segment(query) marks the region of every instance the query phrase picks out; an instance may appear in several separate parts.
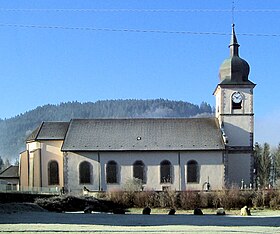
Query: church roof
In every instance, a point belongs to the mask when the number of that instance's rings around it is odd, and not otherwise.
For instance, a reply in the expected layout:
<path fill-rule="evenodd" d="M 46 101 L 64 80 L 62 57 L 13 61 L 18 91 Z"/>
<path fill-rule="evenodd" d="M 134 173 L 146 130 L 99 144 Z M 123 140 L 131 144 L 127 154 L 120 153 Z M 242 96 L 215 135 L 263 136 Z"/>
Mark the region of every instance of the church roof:
<path fill-rule="evenodd" d="M 224 149 L 224 145 L 217 118 L 165 118 L 143 119 L 75 119 L 71 121 L 62 147 L 62 151 L 128 151 L 165 150 L 220 150 Z"/>
<path fill-rule="evenodd" d="M 69 122 L 44 122 L 36 129 L 35 129 L 27 139 L 27 141 L 44 140 L 63 140 L 67 131 L 69 124 Z"/>
<path fill-rule="evenodd" d="M 18 178 L 19 176 L 19 172 L 18 174 L 19 168 L 19 166 L 9 166 L 9 167 L 5 169 L 5 170 L 0 173 L 0 179 L 11 178 Z"/>

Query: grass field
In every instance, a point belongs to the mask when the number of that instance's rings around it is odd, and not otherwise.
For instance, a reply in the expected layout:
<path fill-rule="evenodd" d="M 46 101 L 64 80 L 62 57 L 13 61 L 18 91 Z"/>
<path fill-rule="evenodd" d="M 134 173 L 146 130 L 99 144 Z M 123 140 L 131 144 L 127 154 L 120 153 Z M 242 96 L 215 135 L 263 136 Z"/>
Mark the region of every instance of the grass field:
<path fill-rule="evenodd" d="M 82 233 L 164 233 L 280 233 L 280 212 L 268 210 L 258 211 L 252 211 L 252 216 L 246 217 L 235 215 L 235 211 L 226 211 L 231 214 L 224 216 L 216 216 L 214 210 L 203 210 L 206 215 L 200 216 L 193 216 L 191 211 L 177 211 L 175 216 L 166 215 L 168 210 L 152 210 L 152 215 L 141 215 L 141 209 L 133 209 L 127 214 L 123 215 L 119 215 L 100 213 L 85 214 L 80 212 L 70 213 L 34 212 L 28 212 L 22 211 L 18 212 L 0 213 L 0 233 Z"/>

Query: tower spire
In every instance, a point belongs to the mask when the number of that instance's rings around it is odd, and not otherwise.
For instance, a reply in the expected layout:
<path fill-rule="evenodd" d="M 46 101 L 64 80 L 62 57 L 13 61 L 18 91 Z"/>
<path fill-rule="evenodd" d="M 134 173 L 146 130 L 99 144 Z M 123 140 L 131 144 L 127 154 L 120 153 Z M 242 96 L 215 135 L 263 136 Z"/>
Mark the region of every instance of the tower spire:
<path fill-rule="evenodd" d="M 235 24 L 232 24 L 232 31 L 230 45 L 229 44 L 230 52 L 230 57 L 237 56 L 239 56 L 239 46 L 240 46 L 237 41 L 237 37 L 236 36 L 234 26 L 235 28 Z"/>
<path fill-rule="evenodd" d="M 229 83 L 236 84 L 253 84 L 248 78 L 250 70 L 249 64 L 243 59 L 239 57 L 239 46 L 235 32 L 235 26 L 236 25 L 232 24 L 232 31 L 231 38 L 229 46 L 230 50 L 230 57 L 224 61 L 220 67 L 219 74 L 221 82 L 220 84 L 231 84 Z"/>

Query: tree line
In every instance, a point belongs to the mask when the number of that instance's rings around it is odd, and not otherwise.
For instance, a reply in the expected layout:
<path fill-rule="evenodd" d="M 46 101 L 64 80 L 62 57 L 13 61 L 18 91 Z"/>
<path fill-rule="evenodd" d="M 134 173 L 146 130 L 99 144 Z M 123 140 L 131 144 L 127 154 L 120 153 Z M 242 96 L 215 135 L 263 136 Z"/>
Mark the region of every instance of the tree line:
<path fill-rule="evenodd" d="M 256 143 L 254 147 L 254 179 L 255 187 L 258 188 L 262 188 L 279 187 L 280 185 L 280 142 L 275 150 L 271 150 L 270 145 L 267 143 L 262 144 Z"/>
<path fill-rule="evenodd" d="M 0 172 L 4 171 L 4 170 L 10 166 L 11 164 L 9 160 L 10 159 L 5 159 L 4 161 L 0 155 Z M 19 165 L 18 164 L 18 162 L 17 160 L 15 164 Z"/>
<path fill-rule="evenodd" d="M 205 102 L 198 105 L 183 101 L 174 101 L 163 99 L 140 100 L 132 99 L 126 100 L 107 100 L 92 102 L 81 103 L 76 101 L 72 102 L 61 103 L 57 105 L 51 105 L 51 104 L 40 106 L 35 109 L 8 119 L 0 120 L 0 155 L 4 158 L 14 160 L 18 158 L 19 153 L 25 149 L 25 140 L 30 133 L 44 121 L 69 121 L 75 118 L 89 119 L 94 118 L 146 118 L 169 117 L 187 117 L 200 116 L 202 117 L 212 115 L 215 109 Z"/>

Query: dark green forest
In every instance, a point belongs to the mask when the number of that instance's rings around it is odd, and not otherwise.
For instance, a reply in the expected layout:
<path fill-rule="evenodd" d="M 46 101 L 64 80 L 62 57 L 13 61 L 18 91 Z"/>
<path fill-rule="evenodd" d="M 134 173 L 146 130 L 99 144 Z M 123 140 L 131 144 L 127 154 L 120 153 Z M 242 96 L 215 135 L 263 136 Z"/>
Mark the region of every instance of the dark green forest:
<path fill-rule="evenodd" d="M 74 118 L 80 118 L 84 119 L 93 118 L 147 118 L 174 117 L 181 117 L 208 116 L 213 114 L 213 108 L 205 102 L 203 102 L 199 105 L 192 104 L 187 102 L 179 101 L 173 101 L 161 99 L 157 99 L 153 100 L 108 100 L 93 102 L 82 103 L 78 102 L 73 102 L 61 103 L 57 105 L 49 105 L 40 106 L 35 109 L 5 120 L 0 120 L 0 157 L 14 160 L 18 158 L 19 153 L 25 149 L 25 139 L 42 121 L 68 121 Z"/>

